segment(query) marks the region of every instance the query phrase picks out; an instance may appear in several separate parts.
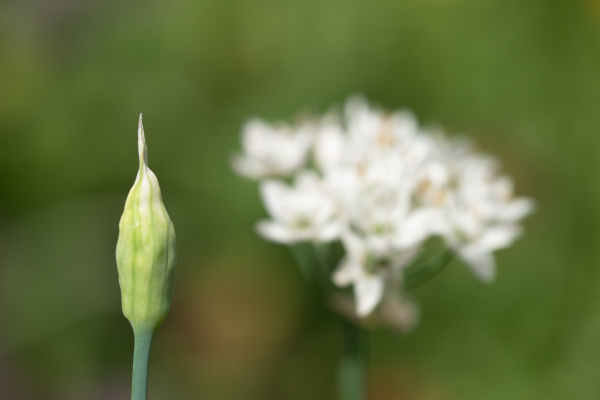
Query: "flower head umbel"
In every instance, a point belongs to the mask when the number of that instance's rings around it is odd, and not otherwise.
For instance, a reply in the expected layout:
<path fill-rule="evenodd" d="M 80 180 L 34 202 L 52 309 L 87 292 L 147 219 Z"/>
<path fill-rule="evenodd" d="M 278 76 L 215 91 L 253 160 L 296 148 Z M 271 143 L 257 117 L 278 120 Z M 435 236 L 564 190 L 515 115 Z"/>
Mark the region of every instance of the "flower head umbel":
<path fill-rule="evenodd" d="M 432 237 L 442 238 L 449 250 L 465 262 L 481 280 L 492 281 L 495 271 L 493 252 L 510 245 L 522 231 L 519 221 L 533 210 L 533 201 L 526 198 L 514 198 L 512 180 L 499 172 L 498 164 L 493 158 L 477 153 L 466 141 L 445 138 L 442 131 L 422 130 L 413 114 L 404 110 L 388 113 L 373 107 L 362 97 L 354 96 L 346 102 L 342 115 L 328 113 L 322 119 L 292 127 L 275 127 L 256 121 L 244 127 L 243 138 L 246 156 L 237 159 L 233 166 L 242 174 L 257 179 L 274 177 L 294 177 L 292 186 L 281 180 L 266 179 L 261 182 L 262 199 L 271 219 L 257 223 L 257 232 L 268 240 L 286 244 L 301 242 L 320 243 L 340 242 L 345 253 L 337 265 L 329 269 L 332 283 L 340 287 L 353 286 L 355 317 L 362 318 L 377 314 L 391 325 L 405 329 L 415 322 L 418 314 L 414 305 L 404 292 L 405 285 L 415 282 L 409 275 L 426 241 Z M 310 150 L 314 162 L 307 159 Z"/>

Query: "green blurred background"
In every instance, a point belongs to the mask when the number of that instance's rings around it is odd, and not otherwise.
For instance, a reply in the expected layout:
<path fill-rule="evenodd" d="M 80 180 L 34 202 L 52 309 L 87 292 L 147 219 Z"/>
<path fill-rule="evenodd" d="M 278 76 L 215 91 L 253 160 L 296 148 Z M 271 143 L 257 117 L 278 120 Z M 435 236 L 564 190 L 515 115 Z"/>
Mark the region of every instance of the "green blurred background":
<path fill-rule="evenodd" d="M 600 399 L 600 36 L 600 3 L 575 0 L 206 0 L 137 1 L 97 0 L 7 0 L 0 2 L 0 398 L 22 400 L 128 400 L 134 336 L 121 311 L 114 252 L 122 208 L 137 171 L 136 127 L 138 114 L 143 111 L 151 167 L 159 177 L 165 200 L 178 234 L 179 261 L 171 313 L 157 334 L 150 367 L 150 399 L 260 400 L 335 399 L 335 364 L 341 352 L 339 327 L 311 294 L 285 248 L 258 239 L 251 225 L 264 215 L 255 184 L 232 174 L 228 159 L 239 146 L 239 128 L 248 115 L 288 119 L 305 110 L 320 112 L 358 91 L 386 108 L 410 107 L 424 123 L 442 123 L 451 133 L 470 133 L 484 150 L 497 154 L 517 182 L 517 192 L 538 199 L 538 211 L 526 221 L 527 234 L 516 245 L 499 253 L 498 281 L 489 287 L 477 281 L 459 262 L 415 293 L 424 317 L 415 331 L 403 337 L 381 329 L 370 335 L 369 400 Z"/>

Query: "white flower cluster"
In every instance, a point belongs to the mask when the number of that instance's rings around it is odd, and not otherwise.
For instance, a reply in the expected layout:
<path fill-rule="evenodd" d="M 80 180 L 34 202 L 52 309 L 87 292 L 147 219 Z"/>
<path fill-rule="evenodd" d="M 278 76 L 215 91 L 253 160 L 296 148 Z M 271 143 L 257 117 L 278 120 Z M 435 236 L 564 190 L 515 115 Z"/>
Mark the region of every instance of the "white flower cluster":
<path fill-rule="evenodd" d="M 481 280 L 492 281 L 496 269 L 492 252 L 510 245 L 521 232 L 518 222 L 533 210 L 533 202 L 528 198 L 514 198 L 511 178 L 499 174 L 497 162 L 491 157 L 475 153 L 467 142 L 446 139 L 442 133 L 423 130 L 411 113 L 404 111 L 387 114 L 372 107 L 361 97 L 352 97 L 346 102 L 342 118 L 337 118 L 331 113 L 318 120 L 308 120 L 294 127 L 285 125 L 275 126 L 256 120 L 248 121 L 243 130 L 243 148 L 245 153 L 234 158 L 233 165 L 237 172 L 250 178 L 260 180 L 262 199 L 272 219 L 257 223 L 257 230 L 266 239 L 286 244 L 304 241 L 317 242 L 342 241 L 346 254 L 332 276 L 334 283 L 341 287 L 353 285 L 357 315 L 362 318 L 370 314 L 381 304 L 380 309 L 390 309 L 404 301 L 397 296 L 402 277 L 402 271 L 413 259 L 426 239 L 432 236 L 442 237 L 450 249 L 466 263 Z M 285 181 L 293 177 L 292 186 Z"/>

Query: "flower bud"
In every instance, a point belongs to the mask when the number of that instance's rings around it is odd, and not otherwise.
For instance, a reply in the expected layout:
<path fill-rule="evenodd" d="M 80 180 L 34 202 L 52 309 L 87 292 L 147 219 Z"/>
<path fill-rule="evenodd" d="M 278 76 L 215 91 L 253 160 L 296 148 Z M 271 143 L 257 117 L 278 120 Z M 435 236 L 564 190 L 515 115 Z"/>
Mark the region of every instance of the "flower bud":
<path fill-rule="evenodd" d="M 147 152 L 141 114 L 138 129 L 138 145 L 140 164 L 135 182 L 129 193 L 119 225 L 120 229 L 116 252 L 117 265 L 122 298 L 122 311 L 134 329 L 155 330 L 167 315 L 171 301 L 176 258 L 176 241 L 174 227 L 164 206 L 158 181 L 153 172 L 148 167 Z"/>

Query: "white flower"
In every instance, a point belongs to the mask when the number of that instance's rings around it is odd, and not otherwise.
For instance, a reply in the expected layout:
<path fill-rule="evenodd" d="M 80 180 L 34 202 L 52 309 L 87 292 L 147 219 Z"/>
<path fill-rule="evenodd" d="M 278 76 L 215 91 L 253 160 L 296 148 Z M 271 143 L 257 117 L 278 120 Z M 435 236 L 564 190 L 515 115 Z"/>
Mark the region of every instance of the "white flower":
<path fill-rule="evenodd" d="M 333 275 L 333 280 L 336 285 L 343 287 L 353 284 L 356 307 L 356 314 L 360 317 L 364 317 L 370 314 L 378 305 L 384 297 L 386 286 L 396 295 L 399 289 L 400 277 L 400 271 L 412 261 L 418 252 L 418 247 L 406 251 L 389 254 L 383 259 L 369 249 L 369 243 L 353 232 L 347 230 L 342 233 L 341 237 L 346 253 Z"/>
<path fill-rule="evenodd" d="M 349 157 L 355 161 L 359 161 L 366 156 L 374 156 L 391 155 L 396 158 L 400 158 L 405 165 L 414 165 L 421 161 L 429 150 L 429 143 L 424 143 L 425 136 L 419 134 L 418 122 L 412 113 L 403 109 L 392 114 L 388 114 L 371 107 L 365 99 L 359 96 L 353 96 L 346 102 L 345 111 L 345 118 L 348 135 Z"/>
<path fill-rule="evenodd" d="M 245 154 L 233 156 L 232 165 L 237 173 L 252 179 L 260 179 L 270 177 L 287 177 L 304 166 L 307 160 L 307 154 L 311 145 L 312 139 L 311 129 L 307 124 L 295 129 L 283 124 L 272 126 L 258 119 L 251 119 L 244 125 L 242 133 L 242 143 Z"/>
<path fill-rule="evenodd" d="M 344 258 L 334 273 L 333 278 L 334 283 L 341 287 L 353 284 L 356 307 L 356 312 L 359 317 L 364 317 L 370 314 L 380 302 L 383 296 L 384 288 L 384 277 L 382 273 L 378 272 L 367 272 L 368 253 L 366 245 L 359 237 L 348 231 L 343 234 L 342 239 L 346 253 Z"/>
<path fill-rule="evenodd" d="M 450 229 L 447 210 L 449 198 L 448 186 L 449 182 L 449 172 L 445 165 L 436 160 L 423 164 L 414 174 L 409 191 L 411 208 L 394 240 L 395 245 L 401 248 L 409 247 L 421 242 L 434 235 L 445 235 Z"/>
<path fill-rule="evenodd" d="M 447 209 L 452 228 L 446 235 L 448 243 L 471 268 L 482 281 L 491 282 L 495 276 L 495 261 L 492 252 L 510 246 L 522 231 L 517 221 L 533 211 L 534 203 L 530 198 L 513 198 L 513 183 L 507 176 L 498 176 L 498 165 L 494 159 L 474 154 L 463 154 L 459 160 L 455 160 L 456 175 L 453 189 Z"/>
<path fill-rule="evenodd" d="M 273 220 L 267 221 L 262 221 L 257 224 L 257 231 L 264 237 L 273 241 L 287 244 L 301 241 L 328 242 L 338 238 L 340 231 L 340 223 L 336 217 L 336 205 L 333 199 L 326 194 L 321 187 L 321 183 L 317 175 L 311 172 L 303 172 L 297 178 L 295 187 L 290 187 L 281 181 L 273 180 L 267 180 L 261 184 L 261 192 L 264 203 Z"/>
<path fill-rule="evenodd" d="M 314 149 L 314 155 L 316 164 L 321 170 L 325 171 L 340 165 L 343 159 L 346 148 L 346 139 L 345 134 L 340 124 L 331 122 L 323 124 L 315 138 Z"/>
<path fill-rule="evenodd" d="M 488 227 L 484 228 L 477 237 L 466 240 L 453 246 L 456 250 L 461 258 L 469 265 L 477 277 L 486 282 L 491 282 L 495 277 L 495 260 L 492 253 L 497 250 L 510 246 L 514 240 L 519 236 L 521 230 L 517 225 L 511 224 Z"/>

